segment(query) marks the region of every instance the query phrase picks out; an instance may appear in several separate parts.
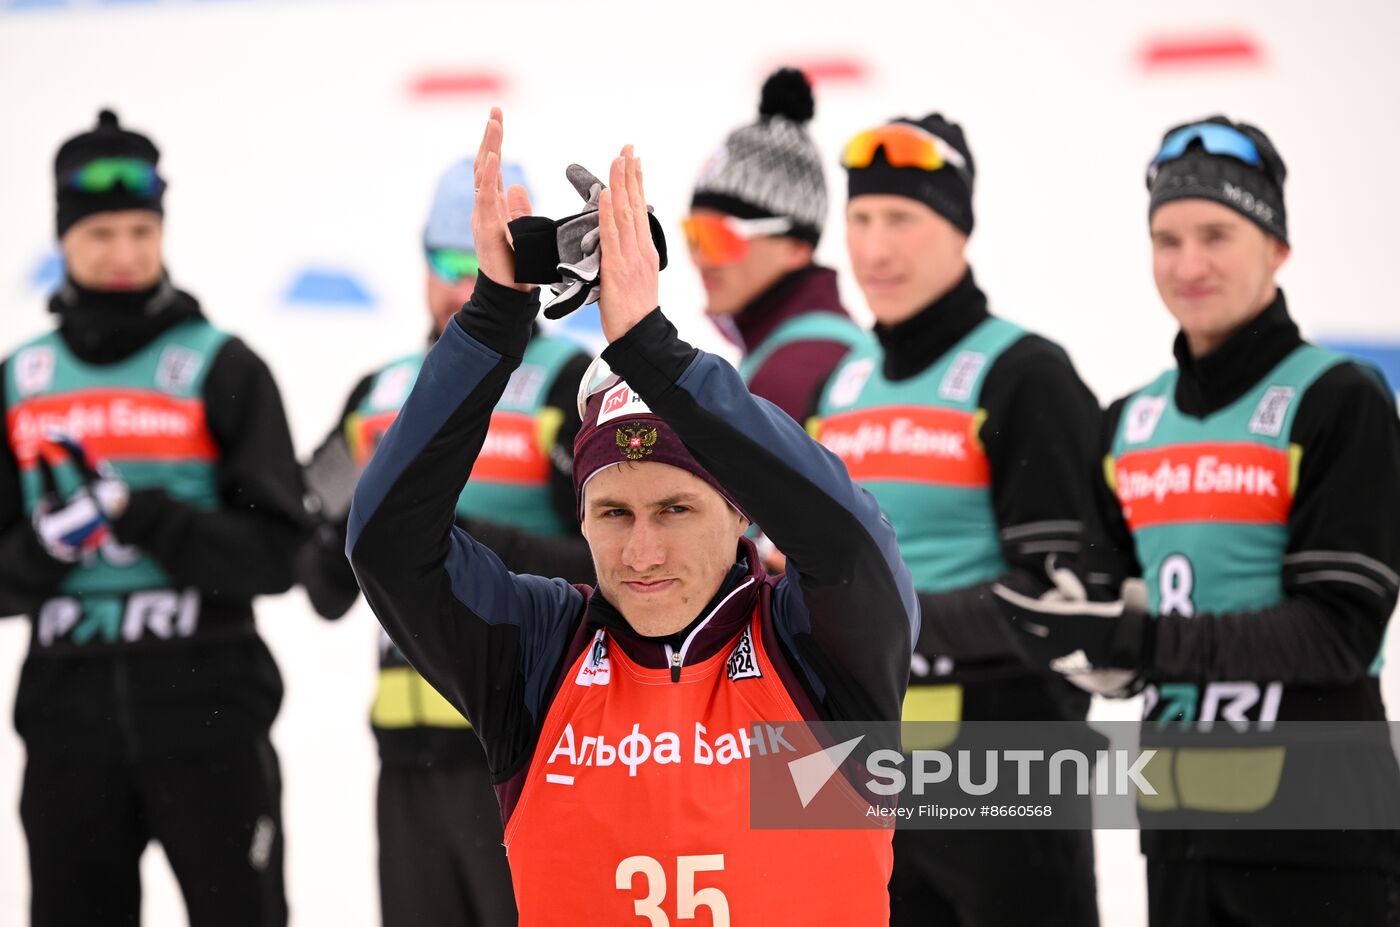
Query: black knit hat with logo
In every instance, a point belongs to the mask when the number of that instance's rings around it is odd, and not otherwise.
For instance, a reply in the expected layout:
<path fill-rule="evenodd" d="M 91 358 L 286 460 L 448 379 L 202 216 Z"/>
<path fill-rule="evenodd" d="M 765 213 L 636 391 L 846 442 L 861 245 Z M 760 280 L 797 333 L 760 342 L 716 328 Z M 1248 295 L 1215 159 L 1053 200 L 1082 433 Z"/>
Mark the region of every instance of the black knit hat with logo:
<path fill-rule="evenodd" d="M 1204 124 L 1214 124 L 1228 127 L 1247 137 L 1258 151 L 1259 164 L 1252 164 L 1233 156 L 1209 153 L 1200 139 L 1191 141 L 1181 156 L 1158 163 L 1155 159 L 1148 169 L 1147 185 L 1150 192 L 1149 217 L 1163 204 L 1179 199 L 1196 198 L 1211 200 L 1235 211 L 1284 243 L 1288 243 L 1283 187 L 1287 172 L 1283 160 L 1267 135 L 1255 126 L 1233 122 L 1221 114 L 1175 127 L 1164 134 L 1163 141 L 1182 128 Z"/>
<path fill-rule="evenodd" d="M 883 147 L 877 149 L 870 164 L 863 168 L 848 168 L 848 198 L 869 194 L 888 194 L 908 197 L 928 206 L 965 234 L 971 234 L 974 224 L 972 198 L 975 175 L 975 164 L 961 126 L 947 120 L 940 113 L 932 113 L 918 120 L 901 116 L 889 124 L 904 124 L 917 127 L 935 136 L 961 156 L 964 165 L 947 162 L 935 171 L 916 167 L 894 167 L 888 161 Z"/>
<path fill-rule="evenodd" d="M 159 159 L 159 150 L 146 136 L 121 128 L 116 114 L 109 110 L 101 110 L 96 128 L 70 138 L 59 148 L 54 165 L 57 199 L 57 233 L 60 238 L 77 221 L 98 212 L 143 209 L 163 215 L 162 197 L 165 187 L 164 181 L 158 178 L 152 189 L 144 191 L 130 189 L 120 182 L 101 192 L 90 192 L 79 188 L 75 179 L 77 172 L 96 161 L 107 159 L 134 159 L 148 163 L 154 171 Z"/>
<path fill-rule="evenodd" d="M 805 75 L 795 68 L 783 68 L 770 75 L 762 88 L 758 121 L 734 130 L 707 162 L 695 186 L 691 207 L 710 209 L 743 219 L 784 217 L 792 220 L 792 229 L 784 234 L 815 244 L 819 239 L 827 214 L 827 195 L 820 156 L 806 128 L 813 116 L 815 105 L 811 86 Z"/>

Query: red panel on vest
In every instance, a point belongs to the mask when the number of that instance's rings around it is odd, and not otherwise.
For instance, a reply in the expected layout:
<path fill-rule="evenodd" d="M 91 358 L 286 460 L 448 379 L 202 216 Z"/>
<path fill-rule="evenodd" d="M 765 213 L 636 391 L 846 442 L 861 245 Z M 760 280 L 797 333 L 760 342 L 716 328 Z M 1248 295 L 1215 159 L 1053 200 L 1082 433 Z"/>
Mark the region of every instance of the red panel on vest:
<path fill-rule="evenodd" d="M 1220 522 L 1262 524 L 1286 524 L 1292 503 L 1288 452 L 1252 442 L 1178 445 L 1123 453 L 1114 463 L 1118 499 L 1129 527 L 1134 530 L 1155 525 L 1190 522 Z"/>
<path fill-rule="evenodd" d="M 536 419 L 527 414 L 496 411 L 492 415 L 484 444 L 471 473 L 471 479 L 502 484 L 539 485 L 549 480 L 549 460 L 539 446 Z M 358 417 L 351 431 L 352 455 L 362 467 L 366 464 L 398 414 L 398 409 Z"/>
<path fill-rule="evenodd" d="M 764 830 L 750 827 L 750 752 L 745 734 L 758 722 L 782 723 L 797 757 L 815 747 L 762 644 L 759 611 L 731 645 L 704 662 L 685 667 L 679 682 L 672 682 L 668 671 L 640 668 L 603 635 L 565 672 L 560 692 L 551 706 L 522 793 L 505 833 L 522 926 L 597 924 L 875 924 L 889 920 L 887 884 L 892 865 L 891 830 Z M 825 789 L 835 799 L 858 800 L 853 789 L 837 776 Z"/>
<path fill-rule="evenodd" d="M 484 444 L 472 470 L 472 479 L 501 483 L 536 485 L 547 481 L 549 473 L 549 461 L 539 446 L 536 418 L 525 414 L 499 411 L 492 414 Z"/>
<path fill-rule="evenodd" d="M 990 485 L 990 466 L 975 434 L 976 419 L 971 413 L 952 409 L 920 406 L 890 406 L 857 410 L 827 417 L 821 421 L 818 436 L 821 443 L 843 460 L 853 480 L 863 482 L 887 480 L 925 484 L 982 487 Z"/>
<path fill-rule="evenodd" d="M 203 400 L 176 398 L 160 392 L 132 389 L 102 388 L 25 399 L 8 412 L 7 423 L 11 444 L 21 467 L 33 467 L 39 444 L 49 430 L 56 428 L 78 439 L 94 458 L 109 460 L 217 460 L 220 454 L 206 426 Z"/>

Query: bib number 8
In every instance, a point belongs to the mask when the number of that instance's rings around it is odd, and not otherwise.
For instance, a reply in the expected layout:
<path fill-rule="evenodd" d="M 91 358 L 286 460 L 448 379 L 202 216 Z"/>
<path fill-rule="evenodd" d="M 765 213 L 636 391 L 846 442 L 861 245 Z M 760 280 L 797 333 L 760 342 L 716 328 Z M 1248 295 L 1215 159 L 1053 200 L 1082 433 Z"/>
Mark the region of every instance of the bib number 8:
<path fill-rule="evenodd" d="M 1180 615 L 1192 618 L 1195 614 L 1195 607 L 1191 597 L 1194 583 L 1194 571 L 1190 560 L 1184 555 L 1179 553 L 1168 556 L 1163 562 L 1159 571 L 1159 598 L 1158 615 Z"/>
<path fill-rule="evenodd" d="M 712 887 L 695 890 L 696 873 L 724 870 L 724 858 L 722 854 L 677 857 L 677 917 L 684 920 L 693 919 L 700 908 L 709 908 L 713 927 L 731 927 L 727 900 L 720 888 Z M 640 875 L 645 879 L 645 897 L 634 900 L 634 911 L 637 916 L 646 918 L 651 927 L 669 927 L 670 921 L 661 906 L 667 895 L 667 875 L 660 861 L 649 856 L 631 856 L 621 861 L 615 872 L 615 885 L 618 890 L 632 891 L 635 876 Z"/>

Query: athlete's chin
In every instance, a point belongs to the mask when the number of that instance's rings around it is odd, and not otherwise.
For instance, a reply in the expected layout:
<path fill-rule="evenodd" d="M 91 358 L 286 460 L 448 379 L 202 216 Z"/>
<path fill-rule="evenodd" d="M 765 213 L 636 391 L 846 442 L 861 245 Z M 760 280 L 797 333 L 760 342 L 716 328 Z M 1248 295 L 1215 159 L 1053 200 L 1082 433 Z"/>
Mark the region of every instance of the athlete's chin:
<path fill-rule="evenodd" d="M 1194 293 L 1187 295 L 1176 293 L 1173 297 L 1170 307 L 1172 314 L 1183 329 L 1190 331 L 1195 329 L 1206 330 L 1226 328 L 1228 320 L 1232 313 L 1226 300 L 1216 293 Z"/>
<path fill-rule="evenodd" d="M 632 628 L 644 636 L 658 636 L 671 634 L 682 629 L 695 617 L 679 581 L 669 583 L 667 589 L 637 592 L 631 589 L 628 584 L 622 584 L 616 596 L 614 603 Z"/>

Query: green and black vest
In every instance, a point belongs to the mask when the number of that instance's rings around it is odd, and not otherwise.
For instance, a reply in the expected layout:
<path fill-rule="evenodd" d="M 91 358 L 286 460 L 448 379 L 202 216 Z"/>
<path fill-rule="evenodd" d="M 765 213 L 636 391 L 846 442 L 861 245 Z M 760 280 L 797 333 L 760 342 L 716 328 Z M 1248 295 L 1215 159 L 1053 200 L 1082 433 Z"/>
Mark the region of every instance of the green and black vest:
<path fill-rule="evenodd" d="M 1179 372 L 1171 370 L 1127 399 L 1105 463 L 1105 478 L 1117 497 L 1143 571 L 1152 616 L 1256 612 L 1284 600 L 1283 575 L 1292 506 L 1306 449 L 1292 442 L 1293 423 L 1308 389 L 1325 373 L 1348 358 L 1306 343 L 1296 348 L 1233 403 L 1200 419 L 1181 413 L 1174 400 Z M 1246 814 L 1267 808 L 1279 795 L 1296 795 L 1298 787 L 1286 773 L 1287 748 L 1269 737 L 1278 721 L 1384 720 L 1376 678 L 1381 668 L 1378 653 L 1369 679 L 1339 689 L 1290 687 L 1271 679 L 1163 679 L 1145 689 L 1143 742 L 1161 747 L 1145 771 L 1160 794 L 1139 797 L 1140 811 Z M 1192 853 L 1233 859 L 1237 842 L 1255 854 L 1273 838 L 1267 833 L 1242 831 L 1237 841 L 1215 833 L 1144 832 L 1144 849 L 1150 855 Z M 1230 737 L 1247 733 L 1252 746 L 1211 747 L 1210 737 Z M 1394 760 L 1382 757 L 1375 774 L 1393 776 Z"/>
<path fill-rule="evenodd" d="M 550 389 L 568 361 L 580 352 L 575 342 L 539 333 L 533 337 L 492 414 L 487 437 L 456 507 L 457 518 L 481 517 L 539 534 L 562 535 L 574 529 L 561 521 L 552 506 L 550 488 L 550 455 L 565 413 L 545 404 Z M 379 684 L 370 719 L 375 727 L 387 730 L 416 727 L 464 728 L 470 726 L 458 711 L 409 666 L 402 654 L 381 631 Z M 359 407 L 345 421 L 346 440 L 353 456 L 362 467 L 369 459 L 410 394 L 426 355 L 420 352 L 390 364 L 378 372 Z"/>
<path fill-rule="evenodd" d="M 110 364 L 92 365 L 76 358 L 56 331 L 23 344 L 6 363 L 7 435 L 19 463 L 25 511 L 31 514 L 44 491 L 37 463 L 40 441 L 55 428 L 79 440 L 94 458 L 109 462 L 132 489 L 162 488 L 173 498 L 209 511 L 219 506 L 216 466 L 221 454 L 206 424 L 203 385 L 215 357 L 229 336 L 199 318 L 178 324 L 126 358 Z M 251 615 L 240 614 L 233 629 L 225 622 L 201 622 L 201 596 L 196 589 L 177 589 L 151 556 L 110 538 L 91 560 L 78 564 L 62 583 L 58 594 L 41 603 L 34 626 L 34 648 L 43 650 L 155 644 L 219 632 L 252 633 Z M 70 463 L 60 462 L 53 468 L 60 493 L 66 496 L 81 484 Z"/>
<path fill-rule="evenodd" d="M 839 365 L 822 397 L 814 437 L 844 461 L 852 478 L 873 494 L 894 527 L 916 588 L 924 592 L 943 592 L 990 580 L 1006 571 L 990 491 L 992 473 L 978 434 L 985 415 L 978 402 L 986 375 L 999 356 L 1026 333 L 1005 319 L 987 318 L 926 370 L 907 380 L 890 382 L 881 371 L 881 350 L 878 344 L 864 341 Z"/>
<path fill-rule="evenodd" d="M 900 550 L 919 592 L 939 593 L 987 582 L 1009 569 L 1001 553 L 1000 532 L 992 502 L 990 465 L 978 435 L 986 415 L 979 402 L 987 374 L 999 357 L 1026 334 L 1023 329 L 1001 318 L 986 318 L 923 372 L 896 383 L 883 376 L 880 345 L 871 340 L 857 346 L 832 375 L 811 428 L 815 438 L 844 461 L 852 479 L 871 492 L 895 529 Z M 959 721 L 963 716 L 963 686 L 958 684 L 911 685 L 904 704 L 904 721 Z M 931 747 L 942 745 L 920 742 L 914 746 Z"/>

